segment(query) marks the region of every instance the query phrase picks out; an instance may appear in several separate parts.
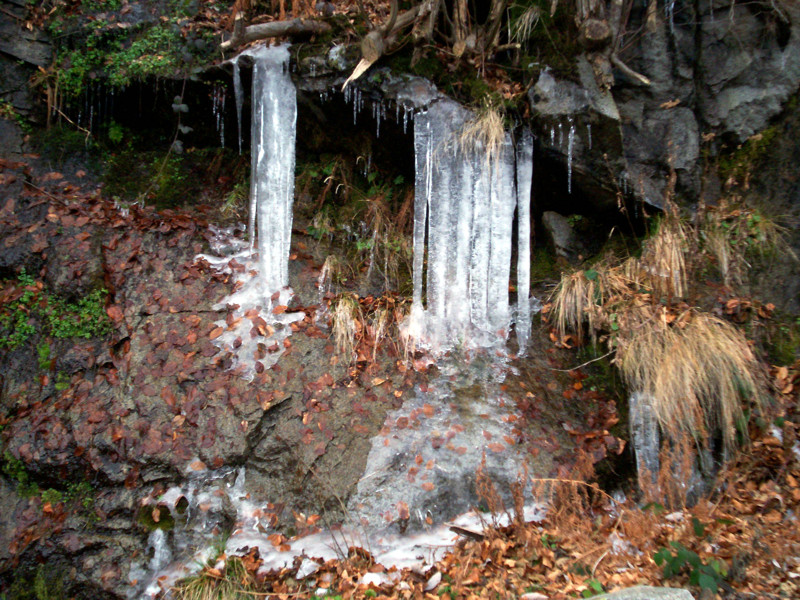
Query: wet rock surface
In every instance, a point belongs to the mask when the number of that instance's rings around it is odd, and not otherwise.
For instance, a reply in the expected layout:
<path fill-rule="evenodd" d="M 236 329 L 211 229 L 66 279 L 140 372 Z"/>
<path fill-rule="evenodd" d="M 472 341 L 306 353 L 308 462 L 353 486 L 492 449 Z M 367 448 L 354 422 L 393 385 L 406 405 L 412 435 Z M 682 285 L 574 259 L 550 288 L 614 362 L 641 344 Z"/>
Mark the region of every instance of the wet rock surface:
<path fill-rule="evenodd" d="M 232 291 L 232 279 L 195 257 L 208 249 L 207 209 L 201 207 L 192 214 L 117 206 L 86 184 L 76 185 L 25 165 L 3 163 L 8 198 L 0 209 L 0 227 L 6 247 L 3 276 L 14 279 L 22 267 L 50 293 L 76 298 L 102 285 L 109 293 L 105 308 L 112 330 L 106 337 L 87 339 L 47 339 L 35 311 L 30 312 L 35 333 L 17 348 L 0 351 L 3 471 L 0 495 L 9 518 L 0 529 L 0 581 L 9 582 L 43 562 L 66 570 L 69 592 L 81 597 L 122 597 L 141 584 L 130 572 L 132 561 L 149 565 L 154 548 L 147 543 L 154 524 L 142 520 L 141 502 L 173 487 L 229 469 L 247 468 L 246 493 L 277 505 L 275 527 L 282 528 L 294 524 L 293 511 L 324 515 L 331 523 L 348 517 L 345 507 L 365 469 L 375 437 L 387 425 L 386 417 L 423 389 L 428 377 L 407 367 L 397 346 L 387 342 L 379 349 L 377 362 L 356 367 L 334 352 L 328 330 L 314 320 L 319 294 L 316 284 L 327 248 L 301 235 L 295 236 L 289 277 L 299 292 L 290 309 L 304 313 L 277 364 L 257 374 L 251 383 L 229 369 L 231 356 L 214 345 L 219 320 L 225 320 L 231 309 L 213 307 Z M 482 443 L 528 448 L 524 432 L 531 429 L 520 420 L 506 439 L 482 439 Z M 550 458 L 562 452 L 568 462 L 570 440 L 565 436 L 562 449 L 545 445 L 547 461 L 536 461 L 543 476 L 556 467 Z M 450 400 L 456 406 L 483 389 L 463 385 Z M 222 530 L 230 527 L 235 514 L 225 510 L 211 520 Z M 46 368 L 38 361 L 36 348 L 49 343 L 51 354 Z M 444 498 L 458 491 L 445 479 L 435 481 Z M 516 403 L 526 395 L 519 387 L 505 402 Z M 36 187 L 23 187 L 19 182 L 28 177 Z"/>

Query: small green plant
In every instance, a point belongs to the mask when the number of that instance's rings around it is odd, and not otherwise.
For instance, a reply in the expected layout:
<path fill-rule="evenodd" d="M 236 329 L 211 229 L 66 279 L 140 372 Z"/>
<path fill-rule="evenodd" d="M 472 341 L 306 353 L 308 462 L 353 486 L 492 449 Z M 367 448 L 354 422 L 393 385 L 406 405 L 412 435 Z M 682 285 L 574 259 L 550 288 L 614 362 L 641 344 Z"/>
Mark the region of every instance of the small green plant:
<path fill-rule="evenodd" d="M 592 578 L 587 581 L 586 583 L 588 587 L 581 594 L 583 598 L 589 598 L 605 592 L 603 585 L 596 579 Z"/>
<path fill-rule="evenodd" d="M 75 303 L 71 303 L 57 296 L 46 293 L 36 284 L 35 280 L 23 270 L 18 279 L 18 284 L 24 288 L 23 293 L 15 300 L 0 308 L 0 347 L 12 350 L 26 342 L 37 330 L 36 323 L 40 324 L 44 333 L 60 339 L 67 338 L 89 338 L 103 336 L 110 332 L 111 327 L 104 309 L 107 290 L 97 289 Z M 49 344 L 43 340 L 37 347 L 37 351 L 40 369 L 47 370 L 52 366 Z"/>
<path fill-rule="evenodd" d="M 50 370 L 52 365 L 52 361 L 50 358 L 50 345 L 48 341 L 44 340 L 37 345 L 38 362 L 40 370 L 46 371 Z"/>
<path fill-rule="evenodd" d="M 121 143 L 126 136 L 125 128 L 116 122 L 112 121 L 108 129 L 108 137 L 112 144 L 117 145 Z"/>
<path fill-rule="evenodd" d="M 57 338 L 89 338 L 102 336 L 110 332 L 110 324 L 107 318 L 104 308 L 107 291 L 101 288 L 94 291 L 76 303 L 69 303 L 57 297 L 49 297 L 44 310 L 52 335 Z"/>
<path fill-rule="evenodd" d="M 544 547 L 554 551 L 558 548 L 557 542 L 558 540 L 546 533 L 541 536 L 541 541 Z"/>
<path fill-rule="evenodd" d="M 54 387 L 56 391 L 63 391 L 69 388 L 70 380 L 70 376 L 63 371 L 59 371 L 56 377 Z"/>
<path fill-rule="evenodd" d="M 678 542 L 673 541 L 669 544 L 672 549 L 665 547 L 661 548 L 653 557 L 658 566 L 663 566 L 663 575 L 666 580 L 676 576 L 688 570 L 690 583 L 716 594 L 720 584 L 727 576 L 727 568 L 723 560 L 711 559 L 706 563 L 693 551 L 688 549 Z M 699 522 L 694 518 L 693 523 L 697 534 Z"/>
<path fill-rule="evenodd" d="M 31 129 L 32 129 L 30 124 L 14 107 L 9 101 L 3 98 L 4 99 L 0 99 L 0 119 L 4 119 L 13 121 L 26 133 L 30 133 Z"/>

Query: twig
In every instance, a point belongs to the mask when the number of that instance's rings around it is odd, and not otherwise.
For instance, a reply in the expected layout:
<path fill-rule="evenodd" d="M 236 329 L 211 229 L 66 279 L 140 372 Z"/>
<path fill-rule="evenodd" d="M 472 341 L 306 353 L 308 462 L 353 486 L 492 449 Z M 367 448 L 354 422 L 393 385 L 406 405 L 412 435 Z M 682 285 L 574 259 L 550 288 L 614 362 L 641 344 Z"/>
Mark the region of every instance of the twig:
<path fill-rule="evenodd" d="M 38 191 L 44 194 L 54 200 L 61 202 L 61 199 L 51 194 L 45 190 L 39 187 L 28 181 L 25 181 L 23 186 L 27 186 L 33 188 Z"/>
<path fill-rule="evenodd" d="M 590 364 L 601 360 L 608 357 L 616 351 L 612 350 L 599 357 L 590 360 L 577 366 L 573 367 L 569 369 L 560 369 L 550 368 L 550 370 L 558 372 L 569 372 L 574 371 Z"/>
<path fill-rule="evenodd" d="M 63 113 L 61 109 L 57 107 L 55 107 L 56 112 L 61 116 L 69 123 L 73 125 L 77 129 L 82 132 L 86 133 L 86 141 L 92 135 L 90 130 L 82 127 L 69 118 L 65 113 Z"/>
<path fill-rule="evenodd" d="M 620 69 L 625 74 L 644 85 L 649 86 L 651 85 L 651 80 L 645 76 L 635 71 L 627 65 L 615 54 L 613 54 L 610 59 L 613 65 Z"/>
<path fill-rule="evenodd" d="M 594 579 L 595 573 L 595 572 L 601 561 L 609 554 L 610 550 L 610 549 L 604 552 L 597 560 L 592 567 L 591 574 Z"/>

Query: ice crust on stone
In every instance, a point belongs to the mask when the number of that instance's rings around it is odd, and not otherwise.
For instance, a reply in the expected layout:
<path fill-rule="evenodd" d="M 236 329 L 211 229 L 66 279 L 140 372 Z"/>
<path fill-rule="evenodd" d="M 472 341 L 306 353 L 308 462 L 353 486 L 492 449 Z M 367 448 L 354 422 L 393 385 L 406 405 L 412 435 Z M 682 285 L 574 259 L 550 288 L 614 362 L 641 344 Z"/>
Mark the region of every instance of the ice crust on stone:
<path fill-rule="evenodd" d="M 653 483 L 660 470 L 660 454 L 661 440 L 658 422 L 654 407 L 655 400 L 649 394 L 642 392 L 633 392 L 629 398 L 629 424 L 638 473 L 640 478 L 644 477 L 646 472 Z"/>
<path fill-rule="evenodd" d="M 480 140 L 460 141 L 459 135 L 474 114 L 452 101 L 443 98 L 417 114 L 414 121 L 415 171 L 415 209 L 413 243 L 413 300 L 411 312 L 404 330 L 418 345 L 437 353 L 462 345 L 469 347 L 489 347 L 506 342 L 512 319 L 509 292 L 511 280 L 512 240 L 516 210 L 519 242 L 518 256 L 530 253 L 530 201 L 533 136 L 525 130 L 515 144 L 511 134 L 506 133 L 498 151 L 487 153 Z M 529 268 L 524 267 L 517 279 L 519 294 L 515 315 L 521 342 L 526 343 L 530 329 Z"/>
<path fill-rule="evenodd" d="M 277 549 L 268 536 L 277 532 L 270 524 L 269 515 L 274 509 L 267 499 L 254 499 L 246 488 L 246 472 L 244 468 L 228 469 L 200 473 L 182 485 L 173 487 L 157 498 L 149 496 L 140 501 L 143 506 L 162 507 L 175 517 L 175 527 L 169 532 L 155 530 L 148 541 L 152 558 L 138 557 L 133 560 L 130 572 L 131 586 L 129 597 L 153 600 L 171 588 L 179 580 L 199 571 L 215 554 L 214 543 L 234 523 L 223 552 L 228 556 L 243 555 L 253 548 L 258 548 L 261 561 L 258 573 L 292 567 L 297 557 L 304 557 L 298 576 L 308 577 L 316 571 L 320 562 L 341 557 L 351 545 L 369 549 L 377 562 L 389 568 L 425 570 L 436 563 L 455 543 L 458 536 L 449 529 L 453 525 L 480 532 L 488 525 L 504 526 L 509 524 L 508 514 L 494 515 L 473 510 L 459 515 L 450 521 L 433 525 L 425 530 L 401 535 L 395 531 L 366 528 L 359 523 L 346 524 L 335 530 L 313 529 L 307 533 L 287 540 L 288 549 Z M 524 506 L 523 514 L 526 521 L 540 521 L 545 515 L 545 507 L 535 503 Z M 177 513 L 178 504 L 183 502 L 183 513 Z"/>
<path fill-rule="evenodd" d="M 516 444 L 515 422 L 520 418 L 516 405 L 501 389 L 508 363 L 493 356 L 474 358 L 467 366 L 463 360 L 448 358 L 438 361 L 440 376 L 424 389 L 417 388 L 413 397 L 406 399 L 401 407 L 388 414 L 380 433 L 373 438 L 364 473 L 347 505 L 348 512 L 370 531 L 384 529 L 390 524 L 395 531 L 420 531 L 429 522 L 437 523 L 446 522 L 481 502 L 475 488 L 475 473 L 481 466 L 497 487 L 505 493 L 520 476 L 525 457 L 522 448 Z"/>

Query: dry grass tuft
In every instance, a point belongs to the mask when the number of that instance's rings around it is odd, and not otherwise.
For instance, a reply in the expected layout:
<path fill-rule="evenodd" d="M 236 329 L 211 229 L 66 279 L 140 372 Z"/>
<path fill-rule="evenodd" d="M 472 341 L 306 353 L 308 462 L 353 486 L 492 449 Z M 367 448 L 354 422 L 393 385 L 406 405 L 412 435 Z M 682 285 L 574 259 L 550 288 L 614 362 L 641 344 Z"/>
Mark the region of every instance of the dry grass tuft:
<path fill-rule="evenodd" d="M 467 122 L 456 140 L 456 150 L 462 153 L 468 154 L 472 152 L 482 153 L 487 163 L 492 163 L 500 157 L 506 138 L 503 116 L 500 110 L 489 102 L 485 102 L 474 118 Z"/>
<path fill-rule="evenodd" d="M 533 5 L 524 8 L 522 13 L 511 25 L 511 38 L 514 42 L 526 45 L 534 29 L 539 22 L 541 17 L 541 8 L 537 6 Z"/>
<path fill-rule="evenodd" d="M 608 302 L 615 302 L 626 296 L 629 291 L 630 278 L 622 269 L 612 268 L 606 263 L 600 263 L 593 268 L 564 275 L 551 296 L 552 308 L 556 329 L 562 337 L 569 331 L 575 331 L 581 339 L 587 330 L 594 341 L 596 333 L 603 328 L 609 318 L 603 308 Z"/>
<path fill-rule="evenodd" d="M 750 215 L 741 221 L 742 210 L 733 213 L 725 208 L 718 216 L 715 209 L 696 229 L 682 223 L 675 206 L 669 205 L 651 238 L 645 241 L 641 258 L 630 258 L 616 265 L 605 259 L 590 269 L 564 275 L 551 297 L 553 323 L 562 340 L 570 330 L 581 340 L 587 332 L 593 341 L 605 341 L 616 355 L 614 360 L 630 390 L 654 397 L 656 415 L 662 430 L 673 443 L 687 436 L 700 446 L 719 433 L 726 451 L 731 451 L 744 418 L 743 407 L 750 403 L 759 411 L 767 394 L 764 374 L 745 336 L 731 323 L 689 307 L 684 301 L 694 270 L 706 256 L 701 250 L 713 253 L 721 270 L 730 277 L 741 271 L 743 260 L 740 249 L 759 237 L 751 232 L 757 224 L 764 243 L 777 244 L 777 230 Z M 708 222 L 719 224 L 709 228 Z"/>
<path fill-rule="evenodd" d="M 331 313 L 332 323 L 332 330 L 336 352 L 345 356 L 348 362 L 354 361 L 356 357 L 357 340 L 363 326 L 363 316 L 357 295 L 350 293 L 342 293 L 333 300 Z"/>
<path fill-rule="evenodd" d="M 704 251 L 712 257 L 726 286 L 741 285 L 745 283 L 747 269 L 751 266 L 750 262 L 754 257 L 762 258 L 769 255 L 783 254 L 797 260 L 797 256 L 786 241 L 785 236 L 788 229 L 754 209 L 745 207 L 738 203 L 727 203 L 723 201 L 718 205 L 706 210 L 703 215 L 700 235 Z"/>
<path fill-rule="evenodd" d="M 224 570 L 207 568 L 198 574 L 180 582 L 173 590 L 175 600 L 250 600 L 262 594 L 256 594 L 259 588 L 252 575 L 248 571 L 242 559 L 235 556 L 226 557 Z"/>
<path fill-rule="evenodd" d="M 615 360 L 629 389 L 636 390 L 649 395 L 654 399 L 654 408 L 662 430 L 677 440 L 687 433 L 698 442 L 705 440 L 710 432 L 720 431 L 727 450 L 734 446 L 737 425 L 743 419 L 742 402 L 752 400 L 760 410 L 765 382 L 759 364 L 743 334 L 731 324 L 714 316 L 692 310 L 685 313 L 672 323 L 655 319 L 648 321 L 633 335 L 627 335 L 620 338 Z"/>
<path fill-rule="evenodd" d="M 684 297 L 686 293 L 687 270 L 686 257 L 690 249 L 690 233 L 688 227 L 682 223 L 676 207 L 672 205 L 668 205 L 655 233 L 645 241 L 641 257 L 635 264 L 641 269 L 643 278 L 648 285 L 657 295 L 670 299 L 674 297 Z"/>
<path fill-rule="evenodd" d="M 376 362 L 378 350 L 388 333 L 392 322 L 392 316 L 388 308 L 384 307 L 380 307 L 370 315 L 368 329 L 373 345 L 372 361 Z"/>

